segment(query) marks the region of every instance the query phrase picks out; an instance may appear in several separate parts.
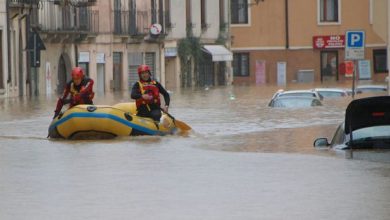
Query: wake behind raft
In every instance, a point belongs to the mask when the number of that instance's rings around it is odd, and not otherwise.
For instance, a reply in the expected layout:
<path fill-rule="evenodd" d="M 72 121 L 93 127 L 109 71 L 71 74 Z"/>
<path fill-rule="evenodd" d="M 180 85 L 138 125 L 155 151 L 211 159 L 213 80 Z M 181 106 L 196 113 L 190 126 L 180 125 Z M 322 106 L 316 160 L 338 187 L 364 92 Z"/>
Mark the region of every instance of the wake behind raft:
<path fill-rule="evenodd" d="M 178 120 L 169 114 L 163 113 L 160 122 L 156 122 L 152 119 L 138 116 L 136 116 L 136 108 L 135 103 L 120 103 L 112 106 L 104 105 L 78 105 L 71 108 L 53 119 L 48 130 L 48 137 L 53 138 L 78 139 L 91 138 L 112 138 L 118 136 L 158 135 L 165 135 L 186 132 L 192 129 L 186 124 Z"/>

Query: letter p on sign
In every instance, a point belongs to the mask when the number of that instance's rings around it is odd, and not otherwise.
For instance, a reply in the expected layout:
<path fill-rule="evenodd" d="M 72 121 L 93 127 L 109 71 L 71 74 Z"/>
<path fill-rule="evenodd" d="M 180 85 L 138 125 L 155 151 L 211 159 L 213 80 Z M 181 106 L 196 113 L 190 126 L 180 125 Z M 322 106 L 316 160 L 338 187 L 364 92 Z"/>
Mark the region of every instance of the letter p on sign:
<path fill-rule="evenodd" d="M 363 48 L 364 46 L 364 32 L 362 31 L 350 31 L 348 32 L 347 33 L 347 40 L 346 38 L 347 43 L 347 47 L 354 48 Z"/>

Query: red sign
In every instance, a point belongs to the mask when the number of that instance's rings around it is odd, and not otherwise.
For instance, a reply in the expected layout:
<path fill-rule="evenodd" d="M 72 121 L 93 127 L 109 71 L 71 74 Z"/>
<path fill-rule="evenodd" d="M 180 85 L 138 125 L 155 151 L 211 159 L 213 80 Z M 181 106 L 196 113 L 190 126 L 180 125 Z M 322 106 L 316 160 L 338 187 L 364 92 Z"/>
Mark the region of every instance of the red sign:
<path fill-rule="evenodd" d="M 352 77 L 353 75 L 354 67 L 354 63 L 351 61 L 345 61 L 345 62 L 340 64 L 339 66 L 339 70 L 340 74 L 345 74 L 346 77 Z"/>
<path fill-rule="evenodd" d="M 344 48 L 345 46 L 345 35 L 331 35 L 327 36 L 313 36 L 313 48 L 316 49 L 325 49 Z"/>

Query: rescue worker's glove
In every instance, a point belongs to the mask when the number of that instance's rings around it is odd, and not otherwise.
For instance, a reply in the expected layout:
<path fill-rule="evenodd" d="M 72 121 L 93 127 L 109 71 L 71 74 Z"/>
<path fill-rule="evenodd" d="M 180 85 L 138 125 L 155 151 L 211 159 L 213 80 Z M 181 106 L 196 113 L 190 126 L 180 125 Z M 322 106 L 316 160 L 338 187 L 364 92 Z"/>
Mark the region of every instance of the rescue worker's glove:
<path fill-rule="evenodd" d="M 55 111 L 55 113 L 53 119 L 55 119 L 60 113 L 60 111 Z"/>
<path fill-rule="evenodd" d="M 73 96 L 72 101 L 73 106 L 80 104 L 82 100 L 82 96 L 81 98 L 80 94 L 77 94 Z"/>

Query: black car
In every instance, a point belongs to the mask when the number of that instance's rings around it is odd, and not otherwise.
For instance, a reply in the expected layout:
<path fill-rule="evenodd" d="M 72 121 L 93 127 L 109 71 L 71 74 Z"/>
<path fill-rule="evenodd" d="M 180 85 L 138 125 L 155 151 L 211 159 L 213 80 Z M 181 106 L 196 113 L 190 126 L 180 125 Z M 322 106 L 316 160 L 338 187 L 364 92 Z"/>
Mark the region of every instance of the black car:
<path fill-rule="evenodd" d="M 375 97 L 371 97 L 353 100 L 347 107 L 345 115 L 345 121 L 339 125 L 330 143 L 329 143 L 327 138 L 319 138 L 314 141 L 314 147 L 329 147 L 335 149 L 339 149 L 343 150 L 348 149 L 390 149 L 390 96 L 377 96 Z"/>

